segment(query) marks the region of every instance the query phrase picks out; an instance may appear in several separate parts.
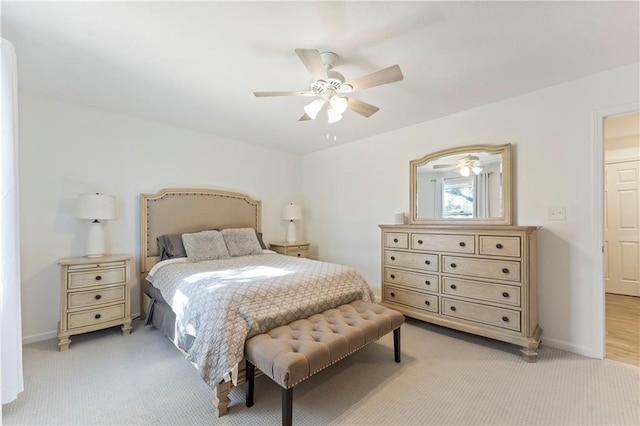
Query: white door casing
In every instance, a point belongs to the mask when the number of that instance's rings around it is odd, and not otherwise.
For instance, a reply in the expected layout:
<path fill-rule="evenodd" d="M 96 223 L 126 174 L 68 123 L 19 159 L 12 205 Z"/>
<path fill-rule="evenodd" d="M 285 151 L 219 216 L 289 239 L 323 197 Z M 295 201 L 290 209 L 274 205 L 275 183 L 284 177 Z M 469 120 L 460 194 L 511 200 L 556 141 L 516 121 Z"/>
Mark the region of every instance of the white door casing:
<path fill-rule="evenodd" d="M 612 162 L 605 164 L 604 225 L 604 266 L 605 288 L 606 292 L 640 297 L 640 201 L 639 190 L 640 160 Z"/>

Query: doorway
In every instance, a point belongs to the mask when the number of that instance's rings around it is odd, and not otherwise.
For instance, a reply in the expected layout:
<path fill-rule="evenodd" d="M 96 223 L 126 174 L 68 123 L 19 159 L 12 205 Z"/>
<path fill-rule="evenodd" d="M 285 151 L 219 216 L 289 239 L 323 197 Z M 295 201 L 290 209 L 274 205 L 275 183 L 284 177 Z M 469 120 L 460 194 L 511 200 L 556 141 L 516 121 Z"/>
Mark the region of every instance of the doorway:
<path fill-rule="evenodd" d="M 604 123 L 604 263 L 605 306 L 605 357 L 618 361 L 640 366 L 640 188 L 640 113 L 636 112 L 616 116 L 606 117 Z"/>

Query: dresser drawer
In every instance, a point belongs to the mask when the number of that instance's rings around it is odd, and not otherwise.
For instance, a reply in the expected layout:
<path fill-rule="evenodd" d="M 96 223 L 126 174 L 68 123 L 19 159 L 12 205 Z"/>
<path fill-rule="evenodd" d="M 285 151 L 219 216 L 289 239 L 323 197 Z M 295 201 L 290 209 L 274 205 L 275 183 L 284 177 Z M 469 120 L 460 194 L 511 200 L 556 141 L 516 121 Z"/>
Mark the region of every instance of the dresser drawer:
<path fill-rule="evenodd" d="M 515 331 L 520 331 L 521 325 L 520 312 L 513 310 L 493 307 L 444 298 L 442 298 L 442 315 L 464 319 L 491 325 L 498 327 Z"/>
<path fill-rule="evenodd" d="M 510 237 L 488 236 L 479 236 L 479 253 L 482 255 L 490 255 L 510 257 L 520 257 L 521 254 L 520 247 L 521 242 L 520 237 Z"/>
<path fill-rule="evenodd" d="M 424 290 L 434 292 L 438 292 L 438 276 L 435 275 L 416 273 L 393 269 L 389 268 L 385 268 L 385 282 L 414 288 L 420 290 Z"/>
<path fill-rule="evenodd" d="M 125 266 L 121 268 L 107 269 L 94 269 L 90 271 L 78 272 L 80 271 L 69 272 L 68 283 L 68 288 L 71 289 L 99 285 L 104 285 L 120 283 L 124 283 L 126 280 L 126 271 Z"/>
<path fill-rule="evenodd" d="M 71 309 L 113 302 L 125 299 L 125 292 L 126 286 L 122 285 L 117 287 L 87 291 L 68 292 L 68 308 Z"/>
<path fill-rule="evenodd" d="M 520 282 L 520 263 L 515 261 L 490 260 L 484 259 L 449 256 L 443 256 L 442 267 L 443 272 L 453 274 L 457 274 L 477 277 L 482 278 L 490 278 L 516 282 Z"/>
<path fill-rule="evenodd" d="M 520 286 L 515 286 L 487 283 L 475 281 L 465 280 L 448 277 L 443 277 L 442 293 L 469 298 L 482 300 L 515 306 L 520 306 Z"/>
<path fill-rule="evenodd" d="M 420 293 L 389 286 L 385 286 L 383 296 L 386 301 L 402 304 L 423 310 L 436 313 L 438 312 L 438 296 Z"/>
<path fill-rule="evenodd" d="M 408 233 L 384 233 L 384 243 L 385 247 L 406 249 L 409 247 L 408 242 Z"/>
<path fill-rule="evenodd" d="M 68 313 L 67 319 L 68 329 L 77 328 L 121 319 L 125 318 L 125 303 L 121 304 L 72 313 Z"/>
<path fill-rule="evenodd" d="M 434 251 L 439 251 L 471 254 L 475 253 L 475 235 L 438 235 L 428 234 L 412 233 L 411 238 L 411 248 L 415 250 Z"/>
<path fill-rule="evenodd" d="M 414 253 L 385 250 L 385 263 L 386 265 L 411 268 L 437 272 L 438 270 L 438 256 L 431 254 Z"/>

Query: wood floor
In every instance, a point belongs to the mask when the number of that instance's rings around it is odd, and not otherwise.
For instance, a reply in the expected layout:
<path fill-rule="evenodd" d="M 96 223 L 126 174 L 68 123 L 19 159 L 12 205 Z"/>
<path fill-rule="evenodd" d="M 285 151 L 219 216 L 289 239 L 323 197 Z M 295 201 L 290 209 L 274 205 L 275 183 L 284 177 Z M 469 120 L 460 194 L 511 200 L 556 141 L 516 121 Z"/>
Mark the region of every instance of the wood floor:
<path fill-rule="evenodd" d="M 606 295 L 606 358 L 638 366 L 640 366 L 640 297 L 627 296 L 608 293 Z"/>

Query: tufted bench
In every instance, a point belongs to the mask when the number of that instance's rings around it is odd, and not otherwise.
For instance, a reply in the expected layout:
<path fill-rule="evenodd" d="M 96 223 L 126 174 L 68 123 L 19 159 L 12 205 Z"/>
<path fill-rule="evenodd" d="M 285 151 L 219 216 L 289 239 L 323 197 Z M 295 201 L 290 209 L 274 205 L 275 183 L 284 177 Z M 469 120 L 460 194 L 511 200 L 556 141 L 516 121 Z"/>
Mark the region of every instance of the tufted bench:
<path fill-rule="evenodd" d="M 396 311 L 374 303 L 358 301 L 346 304 L 272 330 L 248 339 L 245 344 L 246 373 L 248 385 L 246 404 L 250 408 L 253 404 L 253 399 L 256 367 L 282 387 L 282 425 L 292 425 L 292 405 L 293 387 L 318 372 L 392 331 L 394 332 L 394 352 L 395 362 L 400 362 L 400 327 L 404 321 L 404 316 Z"/>

